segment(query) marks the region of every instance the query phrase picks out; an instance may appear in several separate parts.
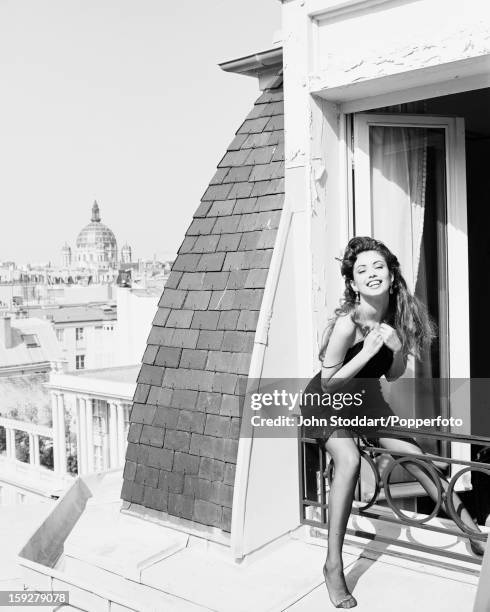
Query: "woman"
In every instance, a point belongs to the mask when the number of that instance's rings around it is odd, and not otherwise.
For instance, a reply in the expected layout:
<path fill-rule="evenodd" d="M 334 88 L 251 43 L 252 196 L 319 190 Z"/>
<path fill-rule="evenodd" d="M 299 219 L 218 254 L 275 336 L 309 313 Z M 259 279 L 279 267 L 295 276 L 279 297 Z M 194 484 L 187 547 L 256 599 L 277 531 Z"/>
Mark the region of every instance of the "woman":
<path fill-rule="evenodd" d="M 319 356 L 322 363 L 321 371 L 311 380 L 304 392 L 301 409 L 303 417 L 320 417 L 328 420 L 333 416 L 351 417 L 355 414 L 376 418 L 394 414 L 382 396 L 379 378 L 384 375 L 387 380 L 396 380 L 406 369 L 408 354 L 419 359 L 434 338 L 434 330 L 425 308 L 408 290 L 396 256 L 381 242 L 369 237 L 355 237 L 348 242 L 342 261 L 341 272 L 345 280 L 344 300 L 329 325 Z M 328 551 L 323 571 L 330 599 L 336 608 L 351 608 L 357 605 L 355 598 L 348 592 L 343 571 L 342 552 L 344 537 L 360 467 L 360 455 L 354 437 L 360 431 L 328 425 L 322 426 L 309 426 L 304 429 L 305 436 L 319 439 L 333 459 L 335 470 L 329 494 L 328 515 Z M 361 407 L 336 410 L 313 399 L 338 392 L 350 391 L 357 381 L 352 379 L 361 379 L 365 390 Z M 376 443 L 390 451 L 405 453 L 420 453 L 421 449 L 414 440 L 403 440 L 392 437 L 380 437 Z M 428 475 L 417 464 L 404 464 L 408 472 L 419 481 L 432 498 L 438 497 L 436 487 Z M 474 528 L 475 524 L 455 493 L 453 500 L 463 521 Z M 471 540 L 471 547 L 476 554 L 483 554 L 483 545 L 477 540 Z M 449 483 L 441 476 L 441 484 L 445 490 Z"/>

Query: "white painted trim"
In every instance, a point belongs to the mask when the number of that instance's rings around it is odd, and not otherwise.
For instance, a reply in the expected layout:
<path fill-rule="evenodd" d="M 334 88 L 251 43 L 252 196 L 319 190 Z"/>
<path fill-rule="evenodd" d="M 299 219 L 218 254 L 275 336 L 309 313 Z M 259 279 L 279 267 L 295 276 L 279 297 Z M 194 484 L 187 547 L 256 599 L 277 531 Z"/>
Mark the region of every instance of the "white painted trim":
<path fill-rule="evenodd" d="M 341 110 L 345 113 L 352 113 L 404 103 L 426 99 L 490 87 L 490 73 L 458 78 L 453 78 L 449 81 L 424 85 L 407 89 L 405 83 L 403 84 L 405 88 L 390 92 L 351 100 L 347 99 L 340 103 Z M 353 84 L 352 88 L 357 87 Z"/>
<path fill-rule="evenodd" d="M 344 15 L 357 12 L 382 4 L 386 3 L 390 0 L 308 0 L 306 8 L 309 17 L 321 21 L 330 19 Z"/>
<path fill-rule="evenodd" d="M 265 287 L 255 335 L 254 343 L 248 377 L 251 380 L 257 380 L 261 378 L 270 324 L 272 316 L 274 300 L 279 280 L 292 220 L 292 211 L 285 198 L 284 206 L 282 212 Z M 241 436 L 239 439 L 232 505 L 231 550 L 234 559 L 240 559 L 244 557 L 244 537 L 245 517 L 250 464 L 253 442 L 253 436 Z M 242 419 L 246 418 L 245 412 L 248 407 L 245 401 Z"/>
<path fill-rule="evenodd" d="M 13 419 L 5 418 L 0 416 L 0 426 L 10 429 L 14 429 L 19 431 L 23 431 L 34 435 L 52 438 L 53 436 L 53 429 L 49 427 L 35 424 L 35 423 L 20 421 Z"/>

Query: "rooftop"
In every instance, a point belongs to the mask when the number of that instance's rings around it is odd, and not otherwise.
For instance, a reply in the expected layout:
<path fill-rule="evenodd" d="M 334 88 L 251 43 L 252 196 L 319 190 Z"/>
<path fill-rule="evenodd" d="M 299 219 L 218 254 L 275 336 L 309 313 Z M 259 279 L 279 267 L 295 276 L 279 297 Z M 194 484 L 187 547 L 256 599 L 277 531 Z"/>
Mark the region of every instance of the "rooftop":
<path fill-rule="evenodd" d="M 61 360 L 61 349 L 50 323 L 35 317 L 22 319 L 1 319 L 0 321 L 5 327 L 3 332 L 7 337 L 7 343 L 3 336 L 0 340 L 0 371 L 17 366 L 28 366 Z"/>
<path fill-rule="evenodd" d="M 29 569 L 27 582 L 32 589 L 53 575 L 70 593 L 70 603 L 83 610 L 108 609 L 109 603 L 139 610 L 168 609 L 184 612 L 216 611 L 257 612 L 275 611 L 306 612 L 313 610 L 334 610 L 328 599 L 321 571 L 326 552 L 324 539 L 312 538 L 307 527 L 302 527 L 247 559 L 246 563 L 234 563 L 223 546 L 207 543 L 196 533 L 192 538 L 180 527 L 167 521 L 159 524 L 151 515 L 146 519 L 133 517 L 120 508 L 121 472 L 114 471 L 81 478 L 83 486 L 76 482 L 47 520 L 45 510 L 38 519 L 39 528 L 21 552 L 20 563 Z M 415 608 L 423 612 L 472 612 L 480 572 L 465 567 L 400 553 L 393 545 L 350 538 L 344 548 L 344 562 L 348 585 L 358 600 L 358 612 L 410 612 Z M 13 579 L 20 579 L 20 569 L 13 566 L 11 541 L 15 540 L 17 551 L 22 544 L 20 526 L 38 513 L 16 516 L 16 530 L 11 534 L 8 508 L 0 510 L 2 545 L 3 574 Z M 67 538 L 52 537 L 61 524 L 70 527 Z M 45 558 L 55 557 L 56 547 L 63 554 L 53 567 L 48 567 Z M 73 511 L 75 499 L 82 510 L 79 519 Z M 90 503 L 81 503 L 91 494 Z"/>
<path fill-rule="evenodd" d="M 123 366 L 95 369 L 79 370 L 74 372 L 70 372 L 70 376 L 75 376 L 83 378 L 87 378 L 104 380 L 116 382 L 135 383 L 140 369 L 140 365 L 130 365 L 128 366 Z"/>
<path fill-rule="evenodd" d="M 86 322 L 110 320 L 117 320 L 117 314 L 116 309 L 106 304 L 101 305 L 73 306 L 57 306 L 39 309 L 35 309 L 31 311 L 32 315 L 42 318 L 48 318 L 56 324 L 75 322 Z"/>

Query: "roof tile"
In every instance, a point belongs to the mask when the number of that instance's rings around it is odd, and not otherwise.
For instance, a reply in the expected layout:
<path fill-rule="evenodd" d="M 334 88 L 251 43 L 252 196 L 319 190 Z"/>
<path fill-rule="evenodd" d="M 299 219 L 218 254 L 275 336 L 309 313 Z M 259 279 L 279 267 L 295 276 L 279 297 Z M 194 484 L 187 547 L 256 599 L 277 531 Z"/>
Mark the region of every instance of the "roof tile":
<path fill-rule="evenodd" d="M 178 367 L 181 357 L 182 349 L 175 347 L 163 346 L 159 348 L 155 361 L 155 364 L 161 366 L 173 368 L 174 367 Z"/>
<path fill-rule="evenodd" d="M 283 205 L 284 201 L 284 194 L 276 194 L 274 195 L 264 195 L 257 198 L 257 211 L 263 212 L 270 210 L 282 210 Z"/>
<path fill-rule="evenodd" d="M 218 251 L 236 251 L 240 242 L 241 234 L 237 233 L 238 234 L 224 234 L 219 237 L 219 241 L 216 247 Z"/>
<path fill-rule="evenodd" d="M 279 143 L 274 153 L 272 160 L 273 162 L 278 161 L 284 161 L 285 157 L 284 142 L 280 142 L 282 143 Z"/>
<path fill-rule="evenodd" d="M 164 368 L 162 367 L 145 364 L 143 364 L 139 373 L 137 381 L 138 382 L 144 383 L 152 385 L 160 385 L 162 381 L 164 372 Z"/>
<path fill-rule="evenodd" d="M 219 414 L 220 410 L 221 400 L 221 394 L 214 392 L 199 392 L 196 407 L 197 409 L 209 414 Z"/>
<path fill-rule="evenodd" d="M 155 447 L 163 448 L 164 436 L 164 431 L 161 427 L 157 427 L 150 425 L 144 425 L 141 433 L 140 440 L 140 444 L 148 444 Z"/>
<path fill-rule="evenodd" d="M 200 254 L 185 253 L 187 254 L 179 254 L 175 260 L 172 269 L 172 273 L 174 270 L 179 271 L 194 271 L 198 262 L 200 258 Z"/>
<path fill-rule="evenodd" d="M 168 308 L 159 307 L 155 316 L 153 320 L 153 325 L 158 326 L 164 326 L 169 315 L 171 310 L 172 309 Z"/>
<path fill-rule="evenodd" d="M 201 255 L 196 269 L 199 271 L 204 271 L 208 272 L 215 271 L 221 271 L 225 257 L 225 252 L 209 253 Z M 204 278 L 203 288 L 206 283 L 206 277 Z"/>
<path fill-rule="evenodd" d="M 272 179 L 267 181 L 260 181 L 253 184 L 253 188 L 251 194 L 253 196 L 260 196 L 267 195 L 275 193 L 283 193 L 279 187 L 283 180 L 284 179 Z"/>
<path fill-rule="evenodd" d="M 171 346 L 185 348 L 196 348 L 199 332 L 198 330 L 188 329 L 181 329 L 175 328 L 170 345 Z"/>
<path fill-rule="evenodd" d="M 176 429 L 177 423 L 180 410 L 178 409 L 166 406 L 158 406 L 153 421 L 153 425 L 156 427 L 165 428 L 167 427 Z"/>
<path fill-rule="evenodd" d="M 234 393 L 238 378 L 238 375 L 233 374 L 216 372 L 213 377 L 212 391 L 222 393 L 226 393 L 230 394 Z"/>
<path fill-rule="evenodd" d="M 182 355 L 180 365 L 181 367 L 191 369 L 204 369 L 208 353 L 206 350 L 190 349 L 184 349 Z"/>
<path fill-rule="evenodd" d="M 231 424 L 231 418 L 217 415 L 210 414 L 206 416 L 206 420 L 204 432 L 205 435 L 208 435 L 221 438 L 226 438 L 229 436 Z"/>
<path fill-rule="evenodd" d="M 253 133 L 259 133 L 263 131 L 265 127 L 271 119 L 267 117 L 261 117 L 255 119 L 245 120 L 240 128 L 237 133 L 240 134 L 244 133 L 248 134 Z"/>
<path fill-rule="evenodd" d="M 207 525 L 218 527 L 220 526 L 221 522 L 222 511 L 221 506 L 202 500 L 196 500 L 195 503 L 192 517 L 195 521 L 203 523 Z"/>
<path fill-rule="evenodd" d="M 228 271 L 223 271 L 219 272 L 206 272 L 202 286 L 204 290 L 220 290 L 226 288 L 229 275 Z"/>
<path fill-rule="evenodd" d="M 227 286 L 230 289 L 240 289 L 244 287 L 248 273 L 248 270 L 232 270 L 230 274 Z"/>
<path fill-rule="evenodd" d="M 284 166 L 283 162 L 278 161 L 260 165 L 255 165 L 253 170 L 250 176 L 250 181 L 252 182 L 270 180 L 284 177 Z"/>
<path fill-rule="evenodd" d="M 193 216 L 195 218 L 199 218 L 206 217 L 209 211 L 211 205 L 211 201 L 203 201 L 196 210 Z"/>
<path fill-rule="evenodd" d="M 230 199 L 235 198 L 248 198 L 253 190 L 254 184 L 247 182 L 239 182 L 234 184 L 228 196 Z"/>
<path fill-rule="evenodd" d="M 223 270 L 238 270 L 242 269 L 244 263 L 245 257 L 244 253 L 240 252 L 227 252 L 223 265 Z"/>
<path fill-rule="evenodd" d="M 182 277 L 179 283 L 179 289 L 183 292 L 186 290 L 197 290 L 203 288 L 203 285 L 205 273 L 203 272 L 184 272 Z"/>
<path fill-rule="evenodd" d="M 259 289 L 243 289 L 237 291 L 233 305 L 234 309 L 259 310 L 262 300 L 263 291 Z"/>
<path fill-rule="evenodd" d="M 174 452 L 168 449 L 162 448 L 158 448 L 152 447 L 149 452 L 148 457 L 148 465 L 155 468 L 159 469 L 163 469 L 169 471 L 172 469 L 173 462 Z"/>
<path fill-rule="evenodd" d="M 188 451 L 190 444 L 190 433 L 171 429 L 166 429 L 165 436 L 165 447 L 172 450 L 183 451 Z M 182 491 L 183 489 L 183 478 L 182 480 Z"/>
<path fill-rule="evenodd" d="M 140 383 L 136 385 L 136 388 L 133 400 L 135 402 L 141 403 L 145 403 L 148 397 L 150 388 L 150 385 Z"/>
<path fill-rule="evenodd" d="M 187 294 L 184 304 L 184 308 L 195 310 L 205 310 L 208 308 L 211 297 L 211 291 L 194 291 L 190 290 Z"/>
<path fill-rule="evenodd" d="M 181 308 L 184 302 L 186 296 L 186 292 L 181 290 L 177 290 L 165 288 L 163 292 L 162 296 L 159 302 L 159 307 L 177 308 Z"/>
<path fill-rule="evenodd" d="M 213 291 L 209 305 L 209 308 L 213 310 L 219 310 L 223 311 L 232 309 L 235 298 L 236 290 L 226 289 L 219 291 Z"/>
<path fill-rule="evenodd" d="M 243 397 L 231 394 L 223 394 L 220 409 L 220 414 L 231 417 L 237 417 L 241 416 L 243 408 Z"/>
<path fill-rule="evenodd" d="M 238 134 L 240 135 L 236 135 L 230 144 L 227 149 L 229 151 L 233 151 L 238 150 L 243 147 L 242 146 L 247 136 L 246 134 Z"/>
<path fill-rule="evenodd" d="M 204 218 L 195 218 L 192 222 L 187 231 L 187 235 L 194 235 L 209 234 L 213 227 L 215 222 L 215 218 L 211 217 L 206 217 Z M 211 198 L 214 199 L 219 199 L 217 198 Z"/>
<path fill-rule="evenodd" d="M 172 310 L 169 316 L 167 321 L 166 326 L 170 328 L 189 328 L 191 323 L 192 318 L 194 313 L 192 310 L 184 310 L 181 309 L 177 310 Z"/>
<path fill-rule="evenodd" d="M 164 345 L 170 342 L 172 338 L 174 330 L 171 328 L 153 326 L 151 330 L 149 335 L 148 342 L 155 345 Z"/>
<path fill-rule="evenodd" d="M 192 248 L 192 253 L 197 253 L 214 252 L 216 249 L 218 243 L 219 237 L 218 235 L 201 235 L 197 237 Z"/>
<path fill-rule="evenodd" d="M 266 146 L 270 144 L 271 137 L 269 132 L 265 133 L 259 133 L 249 134 L 243 143 L 242 150 L 261 147 Z"/>
<path fill-rule="evenodd" d="M 252 269 L 248 271 L 247 279 L 244 284 L 244 288 L 264 288 L 266 284 L 266 281 L 268 273 L 268 268 L 262 269 Z"/>
<path fill-rule="evenodd" d="M 158 350 L 158 346 L 154 345 L 148 345 L 143 356 L 142 362 L 148 364 L 153 365 L 156 354 Z"/>
<path fill-rule="evenodd" d="M 252 165 L 245 166 L 239 166 L 231 168 L 225 178 L 223 183 L 231 183 L 248 181 L 250 176 L 252 172 Z"/>
<path fill-rule="evenodd" d="M 234 464 L 230 463 L 226 463 L 225 465 L 224 478 L 223 483 L 233 485 L 234 483 L 236 470 L 236 466 Z"/>
<path fill-rule="evenodd" d="M 214 350 L 218 350 L 222 344 L 224 333 L 223 331 L 218 331 L 200 330 L 199 333 L 199 337 L 197 343 L 196 348 L 201 349 Z"/>
<path fill-rule="evenodd" d="M 275 116 L 270 118 L 266 125 L 263 129 L 265 132 L 269 131 L 282 130 L 284 127 L 284 119 L 283 115 L 277 115 Z"/>
<path fill-rule="evenodd" d="M 255 165 L 260 164 L 269 164 L 271 161 L 275 152 L 276 146 L 265 146 L 263 147 L 255 148 L 251 149 L 248 157 L 247 158 L 247 164 Z M 258 180 L 254 178 L 250 178 L 251 181 Z M 253 177 L 253 171 L 252 174 Z"/>
<path fill-rule="evenodd" d="M 262 233 L 259 229 L 255 231 L 248 231 L 243 233 L 238 249 L 238 251 L 251 250 L 257 249 L 256 248 Z"/>
<path fill-rule="evenodd" d="M 202 201 L 206 201 L 223 200 L 227 199 L 227 197 L 231 189 L 231 184 L 225 184 L 227 185 L 220 184 L 222 185 L 213 185 L 209 186 L 202 198 Z"/>
<path fill-rule="evenodd" d="M 215 173 L 209 184 L 211 185 L 220 184 L 221 184 L 228 173 L 228 169 L 226 168 L 218 168 Z"/>
<path fill-rule="evenodd" d="M 259 315 L 259 311 L 247 310 L 241 310 L 237 324 L 237 330 L 255 331 Z"/>
<path fill-rule="evenodd" d="M 225 331 L 222 347 L 222 351 L 246 352 L 247 351 L 252 352 L 254 341 L 255 332 L 235 331 Z"/>
<path fill-rule="evenodd" d="M 237 199 L 232 213 L 237 214 L 251 213 L 256 210 L 257 198 L 245 198 L 241 199 Z"/>
<path fill-rule="evenodd" d="M 204 312 L 200 311 L 195 313 L 192 322 L 192 329 L 197 329 L 216 330 L 220 314 L 219 311 L 210 311 Z"/>
<path fill-rule="evenodd" d="M 233 311 L 223 311 L 219 313 L 219 318 L 217 326 L 217 330 L 234 330 L 236 329 L 240 313 L 240 311 L 237 310 Z"/>
<path fill-rule="evenodd" d="M 179 282 L 183 272 L 173 271 L 173 269 L 165 283 L 165 287 L 170 289 L 174 289 L 177 288 Z"/>
<path fill-rule="evenodd" d="M 242 167 L 248 155 L 248 152 L 241 150 L 235 151 L 228 151 L 224 156 L 221 161 L 218 165 L 218 168 L 225 167 Z M 228 191 L 224 197 L 220 197 L 206 198 L 207 199 L 226 199 L 227 194 L 231 188 L 231 186 L 228 186 Z"/>
<path fill-rule="evenodd" d="M 218 201 L 213 202 L 212 206 L 210 210 L 210 215 L 215 216 L 220 216 L 231 215 L 235 204 L 235 200 L 231 199 L 230 200 Z"/>
<path fill-rule="evenodd" d="M 178 254 L 182 253 L 186 253 L 191 251 L 193 246 L 196 241 L 196 236 L 186 236 L 183 241 L 180 247 L 179 246 Z"/>
<path fill-rule="evenodd" d="M 174 458 L 174 467 L 175 471 L 190 475 L 196 475 L 199 470 L 199 465 L 200 461 L 199 458 L 189 454 L 176 451 Z M 184 412 L 180 415 L 183 419 L 187 431 L 193 431 L 190 428 L 192 424 L 193 417 L 199 417 L 203 415 L 188 413 Z M 184 487 L 185 489 L 185 482 Z"/>
<path fill-rule="evenodd" d="M 216 221 L 213 228 L 213 234 L 233 233 L 237 231 L 237 228 L 240 221 L 240 215 L 228 215 L 226 216 L 217 217 Z"/>

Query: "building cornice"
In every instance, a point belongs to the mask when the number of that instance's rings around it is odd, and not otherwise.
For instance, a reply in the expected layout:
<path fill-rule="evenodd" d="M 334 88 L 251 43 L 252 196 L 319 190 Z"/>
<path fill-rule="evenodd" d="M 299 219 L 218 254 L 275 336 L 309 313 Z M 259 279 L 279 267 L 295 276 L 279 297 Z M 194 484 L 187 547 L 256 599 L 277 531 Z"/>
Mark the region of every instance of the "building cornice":
<path fill-rule="evenodd" d="M 262 52 L 250 55 L 220 63 L 219 66 L 224 71 L 258 78 L 260 89 L 272 88 L 280 85 L 282 80 L 283 51 L 282 47 L 277 47 Z"/>

